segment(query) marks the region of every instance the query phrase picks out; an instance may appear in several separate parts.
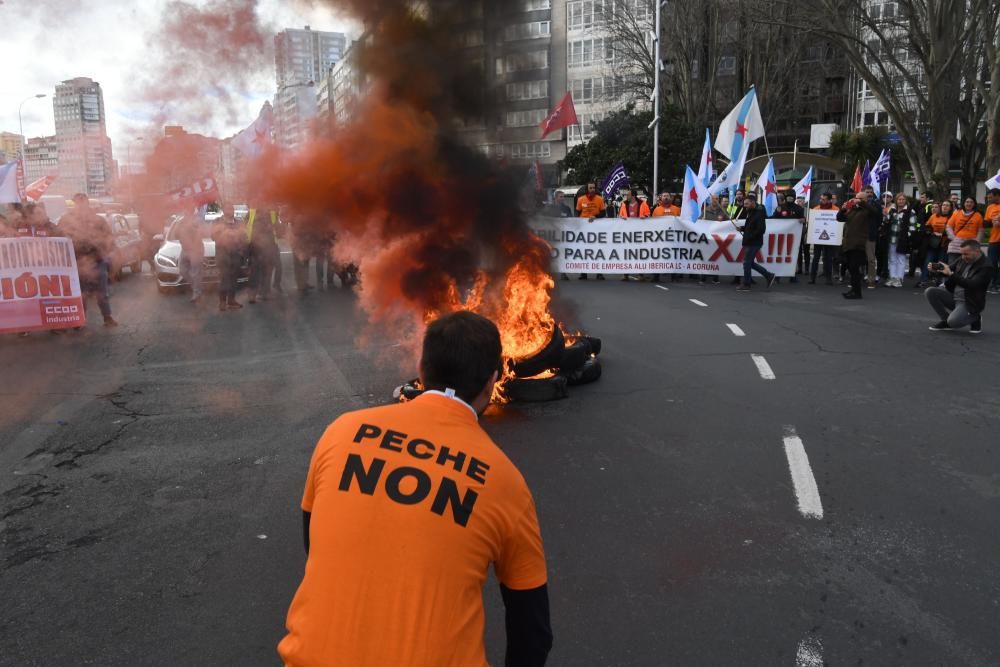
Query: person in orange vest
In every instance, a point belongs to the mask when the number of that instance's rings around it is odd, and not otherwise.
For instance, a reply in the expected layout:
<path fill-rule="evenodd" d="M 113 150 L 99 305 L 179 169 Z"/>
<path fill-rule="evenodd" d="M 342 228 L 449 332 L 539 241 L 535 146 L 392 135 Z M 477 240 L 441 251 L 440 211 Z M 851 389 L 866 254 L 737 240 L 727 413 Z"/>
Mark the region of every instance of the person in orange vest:
<path fill-rule="evenodd" d="M 545 557 L 533 498 L 522 475 L 477 421 L 489 403 L 502 366 L 500 334 L 494 322 L 472 312 L 459 310 L 430 323 L 425 334 L 419 366 L 424 393 L 410 401 L 344 413 L 325 430 L 312 455 L 301 504 L 307 557 L 304 575 L 286 616 L 287 633 L 276 649 L 287 666 L 340 665 L 353 667 L 486 666 L 483 589 L 492 562 L 504 604 L 507 634 L 506 665 L 542 667 L 552 645 Z"/>
<path fill-rule="evenodd" d="M 631 189 L 626 200 L 622 202 L 619 212 L 619 217 L 624 219 L 631 218 L 647 218 L 651 217 L 650 209 L 645 200 L 639 200 L 637 190 Z"/>
<path fill-rule="evenodd" d="M 994 269 L 994 280 L 989 292 L 993 294 L 1000 294 L 1000 189 L 994 188 L 988 192 L 990 203 L 987 207 L 984 218 L 986 223 L 990 228 L 988 255 Z"/>
<path fill-rule="evenodd" d="M 576 204 L 576 209 L 580 218 L 586 218 L 590 222 L 599 217 L 604 217 L 606 209 L 606 205 L 603 197 L 597 193 L 597 186 L 596 182 L 588 182 L 586 193 L 578 198 Z M 589 274 L 585 273 L 580 273 L 579 280 L 587 280 Z M 605 279 L 603 274 L 598 273 L 595 278 L 600 281 Z"/>

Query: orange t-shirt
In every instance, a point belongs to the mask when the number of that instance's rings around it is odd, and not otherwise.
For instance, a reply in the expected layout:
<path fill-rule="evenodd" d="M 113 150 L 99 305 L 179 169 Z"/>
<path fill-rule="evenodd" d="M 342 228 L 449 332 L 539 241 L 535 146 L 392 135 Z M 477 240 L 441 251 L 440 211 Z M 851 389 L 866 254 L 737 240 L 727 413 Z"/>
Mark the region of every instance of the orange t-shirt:
<path fill-rule="evenodd" d="M 666 207 L 658 204 L 653 210 L 652 217 L 675 216 L 675 217 L 680 216 L 681 210 L 679 207 L 671 204 Z"/>
<path fill-rule="evenodd" d="M 585 194 L 577 200 L 576 209 L 580 213 L 580 217 L 587 218 L 596 218 L 605 208 L 605 203 L 603 197 L 599 195 L 594 195 L 592 199 L 588 194 Z"/>
<path fill-rule="evenodd" d="M 932 228 L 934 233 L 943 235 L 948 225 L 949 218 L 940 214 L 932 214 L 928 219 L 927 224 Z"/>
<path fill-rule="evenodd" d="M 650 210 L 648 205 L 645 201 L 637 200 L 634 204 L 630 204 L 627 202 L 623 202 L 619 210 L 619 217 L 624 218 L 646 218 L 650 217 Z M 634 212 L 634 216 L 630 214 Z"/>
<path fill-rule="evenodd" d="M 1000 215 L 1000 204 L 991 204 L 986 208 L 985 221 L 992 221 L 996 216 Z M 1000 224 L 996 223 L 993 223 L 989 240 L 990 243 L 1000 243 Z"/>
<path fill-rule="evenodd" d="M 545 560 L 533 499 L 521 474 L 481 428 L 470 406 L 441 394 L 424 394 L 411 402 L 345 413 L 328 427 L 313 453 L 301 508 L 311 513 L 310 546 L 304 577 L 291 604 L 286 621 L 288 632 L 277 648 L 286 666 L 341 665 L 350 667 L 485 666 L 483 588 L 491 561 L 498 580 L 510 589 L 525 590 L 541 587 L 547 580 Z"/>
<path fill-rule="evenodd" d="M 975 211 L 968 215 L 963 211 L 957 211 L 951 217 L 948 222 L 948 227 L 952 229 L 957 239 L 978 239 L 980 232 L 983 227 L 983 218 L 981 214 Z"/>

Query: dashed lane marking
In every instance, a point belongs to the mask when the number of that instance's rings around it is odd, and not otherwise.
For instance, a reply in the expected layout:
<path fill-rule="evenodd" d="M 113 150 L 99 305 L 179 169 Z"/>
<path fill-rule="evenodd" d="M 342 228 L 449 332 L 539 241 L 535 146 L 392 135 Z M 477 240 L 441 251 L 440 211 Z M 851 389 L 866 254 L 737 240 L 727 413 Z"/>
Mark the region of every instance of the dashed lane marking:
<path fill-rule="evenodd" d="M 819 638 L 815 637 L 806 637 L 799 642 L 798 648 L 796 654 L 796 667 L 823 667 L 824 663 L 822 655 L 822 644 Z"/>
<path fill-rule="evenodd" d="M 698 306 L 703 307 L 708 307 L 708 304 L 696 299 L 689 299 L 690 302 Z"/>
<path fill-rule="evenodd" d="M 665 291 L 669 291 L 669 288 L 661 285 L 654 285 L 658 288 Z"/>
<path fill-rule="evenodd" d="M 785 435 L 783 439 L 784 447 L 797 500 L 799 512 L 803 517 L 813 519 L 823 519 L 823 509 L 817 485 L 802 441 L 792 426 L 786 426 Z"/>
<path fill-rule="evenodd" d="M 776 377 L 773 371 L 767 361 L 762 355 L 752 354 L 752 358 L 762 379 L 769 380 L 774 380 Z"/>
<path fill-rule="evenodd" d="M 746 335 L 744 331 L 738 325 L 731 323 L 727 323 L 726 325 L 730 330 L 734 336 L 740 337 L 744 337 Z"/>

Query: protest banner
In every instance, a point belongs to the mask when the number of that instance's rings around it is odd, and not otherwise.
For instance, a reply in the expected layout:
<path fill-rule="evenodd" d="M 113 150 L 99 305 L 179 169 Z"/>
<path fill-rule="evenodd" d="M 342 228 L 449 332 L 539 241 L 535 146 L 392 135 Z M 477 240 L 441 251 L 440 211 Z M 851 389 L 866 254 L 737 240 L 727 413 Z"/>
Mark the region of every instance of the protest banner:
<path fill-rule="evenodd" d="M 837 220 L 838 209 L 811 209 L 808 216 L 809 221 L 807 243 L 815 245 L 824 245 L 841 246 L 843 241 L 842 233 L 843 223 Z"/>
<path fill-rule="evenodd" d="M 72 242 L 68 238 L 52 237 L 0 238 L 0 333 L 22 332 L 31 330 L 62 329 L 84 326 L 86 322 L 84 305 Z"/>
<path fill-rule="evenodd" d="M 548 242 L 552 250 L 552 271 L 560 273 L 590 272 L 611 274 L 672 273 L 720 275 L 742 275 L 743 250 L 741 233 L 729 222 L 698 221 L 690 224 L 677 217 L 666 216 L 639 220 L 597 219 L 591 222 L 581 218 L 533 218 L 530 223 L 535 233 Z M 796 220 L 768 219 L 763 247 L 756 260 L 778 276 L 793 276 L 802 236 L 802 225 Z"/>

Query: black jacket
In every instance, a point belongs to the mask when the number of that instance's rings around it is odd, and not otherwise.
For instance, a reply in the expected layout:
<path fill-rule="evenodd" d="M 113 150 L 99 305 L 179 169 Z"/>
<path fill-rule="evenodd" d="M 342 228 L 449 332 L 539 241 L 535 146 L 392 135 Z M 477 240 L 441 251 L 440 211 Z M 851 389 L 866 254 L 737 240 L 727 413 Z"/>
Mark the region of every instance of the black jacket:
<path fill-rule="evenodd" d="M 872 216 L 877 214 L 881 222 L 881 210 L 878 206 L 866 202 L 849 208 L 847 204 L 837 213 L 837 220 L 844 222 L 842 249 L 846 252 L 850 250 L 865 249 L 865 245 L 871 235 L 869 227 Z"/>
<path fill-rule="evenodd" d="M 950 292 L 954 293 L 956 287 L 962 287 L 965 291 L 965 303 L 970 313 L 975 314 L 981 313 L 985 309 L 986 301 L 986 294 L 994 276 L 994 270 L 990 261 L 984 253 L 980 258 L 971 264 L 959 259 L 950 266 L 952 273 L 946 280 L 944 285 Z"/>
<path fill-rule="evenodd" d="M 909 254 L 914 241 L 919 242 L 915 237 L 918 232 L 918 224 L 916 212 L 913 208 L 907 207 L 901 211 L 894 206 L 885 217 L 884 225 L 885 229 L 883 236 L 889 239 L 890 245 L 899 254 Z M 894 225 L 898 229 L 894 235 L 892 229 Z"/>
<path fill-rule="evenodd" d="M 763 208 L 756 206 L 751 210 L 743 209 L 746 213 L 746 223 L 743 232 L 743 239 L 742 243 L 743 247 L 749 247 L 762 246 L 766 229 L 766 214 Z"/>

